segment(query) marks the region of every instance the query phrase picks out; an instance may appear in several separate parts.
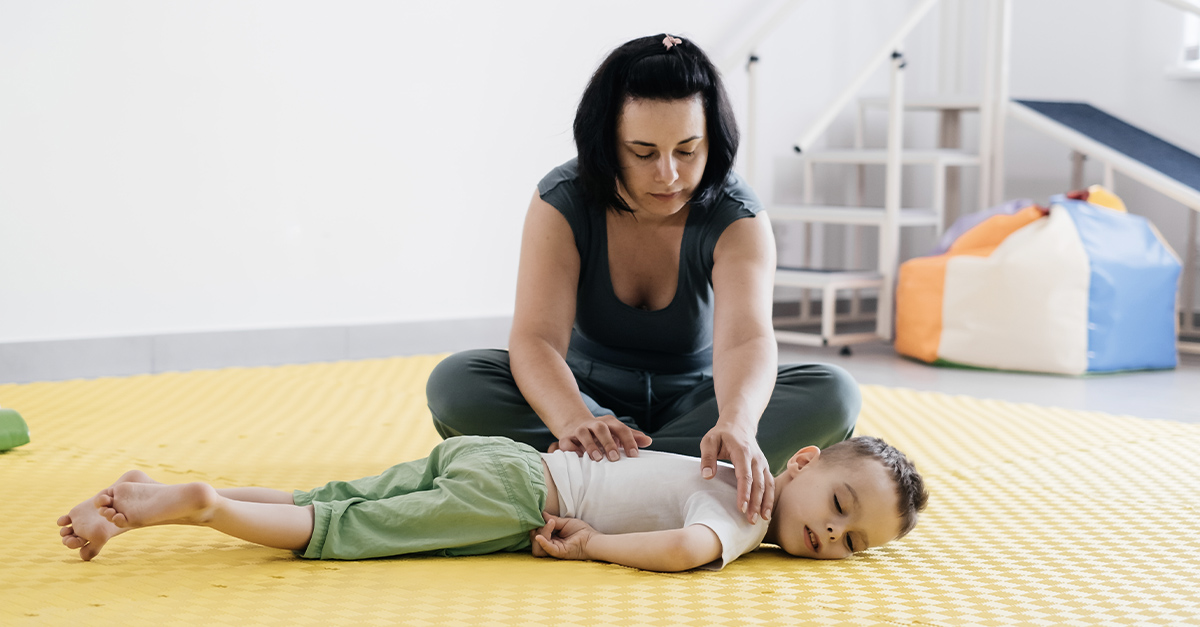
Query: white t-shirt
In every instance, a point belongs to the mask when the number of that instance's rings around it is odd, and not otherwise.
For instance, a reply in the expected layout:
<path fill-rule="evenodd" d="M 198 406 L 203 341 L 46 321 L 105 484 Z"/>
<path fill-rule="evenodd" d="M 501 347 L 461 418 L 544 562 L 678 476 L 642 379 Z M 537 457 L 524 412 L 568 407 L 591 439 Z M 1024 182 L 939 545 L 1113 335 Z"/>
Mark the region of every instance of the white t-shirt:
<path fill-rule="evenodd" d="M 641 450 L 638 457 L 623 457 L 617 462 L 603 460 L 599 462 L 565 451 L 542 454 L 558 491 L 560 516 L 582 519 L 603 534 L 616 534 L 679 529 L 695 524 L 705 525 L 715 532 L 721 543 L 721 557 L 702 567 L 711 570 L 718 570 L 741 555 L 759 547 L 769 524 L 761 519 L 752 526 L 736 506 L 737 486 L 733 465 L 719 461 L 717 475 L 709 481 L 702 478 L 699 458 L 655 451 Z"/>

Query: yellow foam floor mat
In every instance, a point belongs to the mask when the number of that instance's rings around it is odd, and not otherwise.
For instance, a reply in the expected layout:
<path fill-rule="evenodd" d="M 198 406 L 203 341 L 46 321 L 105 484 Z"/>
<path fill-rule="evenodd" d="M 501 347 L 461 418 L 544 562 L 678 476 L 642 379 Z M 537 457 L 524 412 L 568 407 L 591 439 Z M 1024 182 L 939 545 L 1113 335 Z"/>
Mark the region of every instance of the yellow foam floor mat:
<path fill-rule="evenodd" d="M 202 529 L 164 526 L 115 537 L 94 561 L 86 563 L 60 544 L 55 519 L 132 467 L 165 482 L 205 480 L 219 487 L 254 484 L 288 490 L 372 474 L 396 462 L 421 457 L 437 442 L 424 401 L 424 383 L 438 356 L 268 368 L 238 369 L 20 385 L 0 385 L 0 405 L 20 410 L 32 429 L 32 443 L 0 455 L 4 558 L 0 563 L 0 624 L 196 624 L 563 625 L 592 624 L 758 625 L 796 624 L 989 625 L 1200 624 L 1200 426 L 867 386 L 858 433 L 879 435 L 909 453 L 924 473 L 933 496 L 921 523 L 909 537 L 843 562 L 802 561 L 764 547 L 716 573 L 654 574 L 601 563 L 559 562 L 520 554 L 462 558 L 399 558 L 358 562 L 304 561 Z"/>

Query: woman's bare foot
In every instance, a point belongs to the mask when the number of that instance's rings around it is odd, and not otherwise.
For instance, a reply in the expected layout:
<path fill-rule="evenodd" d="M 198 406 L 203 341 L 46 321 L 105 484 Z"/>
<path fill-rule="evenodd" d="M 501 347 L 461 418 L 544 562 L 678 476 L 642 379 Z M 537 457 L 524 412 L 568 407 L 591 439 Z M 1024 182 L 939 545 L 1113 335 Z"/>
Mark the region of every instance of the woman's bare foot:
<path fill-rule="evenodd" d="M 209 520 L 220 497 L 212 487 L 203 483 L 194 483 L 170 485 L 127 482 L 117 484 L 100 492 L 93 501 L 101 516 L 119 528 L 127 529 L 172 523 L 177 524 L 203 524 Z"/>
<path fill-rule="evenodd" d="M 94 503 L 94 497 L 86 500 L 77 505 L 66 515 L 59 517 L 57 523 L 61 528 L 62 543 L 70 549 L 78 549 L 83 560 L 88 561 L 94 558 L 108 541 L 126 530 L 118 527 L 101 516 Z M 129 482 L 159 484 L 140 470 L 131 470 L 122 475 L 112 486 Z"/>

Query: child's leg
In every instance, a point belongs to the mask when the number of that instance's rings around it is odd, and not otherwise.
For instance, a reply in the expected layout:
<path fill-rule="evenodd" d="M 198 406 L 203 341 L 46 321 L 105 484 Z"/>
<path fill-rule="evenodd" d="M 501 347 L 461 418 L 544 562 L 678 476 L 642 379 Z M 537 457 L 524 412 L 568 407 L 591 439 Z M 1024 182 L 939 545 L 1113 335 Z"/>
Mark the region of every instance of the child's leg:
<path fill-rule="evenodd" d="M 313 530 L 313 508 L 280 503 L 266 503 L 241 501 L 223 496 L 210 486 L 202 483 L 172 485 L 137 483 L 121 483 L 103 491 L 95 497 L 94 504 L 104 518 L 119 528 L 127 529 L 167 524 L 178 524 L 209 527 L 235 537 L 269 547 L 302 551 L 308 544 Z"/>
<path fill-rule="evenodd" d="M 88 561 L 95 557 L 110 539 L 126 531 L 105 520 L 99 513 L 94 504 L 95 497 L 91 497 L 72 508 L 69 513 L 58 518 L 57 523 L 61 528 L 62 543 L 70 549 L 78 549 L 83 560 Z M 113 485 L 130 482 L 143 483 L 158 483 L 140 470 L 132 470 L 123 474 Z"/>
<path fill-rule="evenodd" d="M 261 487 L 237 487 L 233 488 L 218 488 L 217 493 L 226 498 L 238 501 L 257 503 L 268 503 L 294 505 L 293 493 Z"/>
<path fill-rule="evenodd" d="M 102 517 L 96 507 L 94 496 L 78 504 L 65 515 L 59 517 L 57 523 L 61 528 L 62 543 L 69 548 L 79 550 L 81 558 L 86 561 L 93 559 L 110 539 L 128 530 L 117 526 Z M 216 490 L 220 495 L 233 500 L 260 503 L 294 504 L 292 493 L 260 487 L 248 487 L 246 488 L 224 488 Z M 139 483 L 162 484 L 139 470 L 132 470 L 125 473 L 114 482 L 111 487 L 121 483 Z"/>

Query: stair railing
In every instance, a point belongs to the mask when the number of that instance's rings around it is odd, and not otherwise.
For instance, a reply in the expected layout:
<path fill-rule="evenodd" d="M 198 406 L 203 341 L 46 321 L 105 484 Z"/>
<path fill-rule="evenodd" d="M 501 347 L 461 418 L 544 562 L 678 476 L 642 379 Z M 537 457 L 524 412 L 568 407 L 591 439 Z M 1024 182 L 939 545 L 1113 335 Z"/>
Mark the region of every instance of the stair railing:
<path fill-rule="evenodd" d="M 1160 1 L 1173 6 L 1184 11 L 1200 15 L 1200 5 L 1190 0 L 1160 0 Z"/>
<path fill-rule="evenodd" d="M 778 0 L 772 10 L 759 12 L 757 18 L 751 22 L 750 26 L 742 29 L 751 31 L 750 35 L 741 37 L 738 43 L 728 52 L 722 56 L 718 66 L 723 74 L 728 75 L 744 67 L 747 73 L 746 128 L 744 147 L 741 156 L 743 160 L 743 174 L 752 187 L 757 184 L 756 152 L 755 148 L 758 122 L 757 109 L 757 63 L 759 59 L 756 52 L 757 47 L 778 28 L 792 12 L 801 4 L 804 0 Z"/>
<path fill-rule="evenodd" d="M 884 278 L 877 297 L 876 320 L 876 333 L 885 340 L 891 339 L 894 283 L 899 259 L 899 244 L 903 131 L 904 85 L 903 70 L 906 64 L 901 52 L 904 40 L 924 17 L 938 4 L 939 0 L 924 0 L 911 10 L 901 24 L 867 62 L 846 88 L 833 99 L 823 112 L 794 145 L 795 152 L 801 153 L 812 146 L 844 108 L 853 100 L 880 65 L 890 60 L 891 65 L 888 114 L 887 153 L 885 176 L 885 217 L 879 229 L 878 273 Z M 823 303 L 821 307 L 836 306 L 831 303 Z"/>

